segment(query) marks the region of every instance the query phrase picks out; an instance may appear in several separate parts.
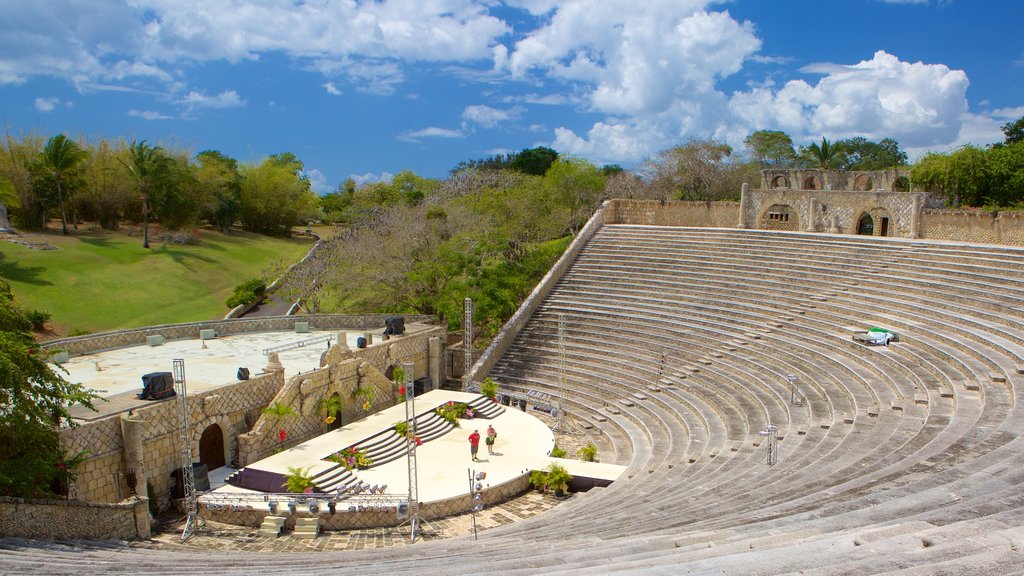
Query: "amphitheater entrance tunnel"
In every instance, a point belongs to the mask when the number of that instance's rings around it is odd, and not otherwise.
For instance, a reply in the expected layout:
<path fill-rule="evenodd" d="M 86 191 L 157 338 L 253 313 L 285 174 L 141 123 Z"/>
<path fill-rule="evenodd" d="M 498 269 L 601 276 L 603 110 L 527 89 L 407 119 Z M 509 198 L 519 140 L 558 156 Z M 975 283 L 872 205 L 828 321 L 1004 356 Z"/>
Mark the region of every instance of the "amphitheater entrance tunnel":
<path fill-rule="evenodd" d="M 207 469 L 211 471 L 222 467 L 226 464 L 224 438 L 223 429 L 217 424 L 210 424 L 202 433 L 199 444 L 199 459 L 201 463 L 206 465 Z"/>

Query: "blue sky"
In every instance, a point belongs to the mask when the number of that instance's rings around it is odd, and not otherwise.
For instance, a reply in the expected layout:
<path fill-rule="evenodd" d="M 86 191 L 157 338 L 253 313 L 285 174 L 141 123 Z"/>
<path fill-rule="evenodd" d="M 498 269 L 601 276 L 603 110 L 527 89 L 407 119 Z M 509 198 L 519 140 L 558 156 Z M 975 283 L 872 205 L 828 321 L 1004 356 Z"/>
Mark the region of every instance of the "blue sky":
<path fill-rule="evenodd" d="M 1024 3 L 1017 0 L 381 0 L 89 0 L 0 0 L 0 119 L 11 134 L 64 132 L 75 138 L 144 139 L 193 151 L 214 149 L 245 162 L 282 151 L 298 155 L 319 193 L 330 191 L 349 176 L 366 183 L 408 168 L 423 176 L 442 177 L 460 161 L 543 144 L 593 161 L 630 167 L 690 138 L 717 138 L 741 150 L 743 137 L 756 129 L 781 129 L 801 145 L 827 137 L 895 138 L 912 154 L 1002 140 L 999 126 L 1024 115 L 1024 43 L 1016 32 L 1024 17 Z"/>

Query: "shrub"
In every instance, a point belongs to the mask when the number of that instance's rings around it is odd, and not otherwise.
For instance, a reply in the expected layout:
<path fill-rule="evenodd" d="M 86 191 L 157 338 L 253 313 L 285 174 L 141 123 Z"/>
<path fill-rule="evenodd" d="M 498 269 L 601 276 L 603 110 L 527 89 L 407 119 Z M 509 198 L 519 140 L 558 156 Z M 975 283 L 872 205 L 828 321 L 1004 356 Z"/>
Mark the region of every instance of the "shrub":
<path fill-rule="evenodd" d="M 285 475 L 285 481 L 282 485 L 289 493 L 303 493 L 315 487 L 312 477 L 309 473 L 310 467 L 304 469 L 297 467 L 288 467 L 288 474 Z"/>
<path fill-rule="evenodd" d="M 564 458 L 566 457 L 567 453 L 564 449 L 561 448 L 556 445 L 551 451 L 550 455 L 551 457 Z"/>
<path fill-rule="evenodd" d="M 240 305 L 248 304 L 257 302 L 264 297 L 266 289 L 266 281 L 258 278 L 249 280 L 235 287 L 231 296 L 227 299 L 226 304 L 230 309 Z"/>
<path fill-rule="evenodd" d="M 577 454 L 581 460 L 591 462 L 597 462 L 597 447 L 593 442 L 589 442 L 586 446 L 582 447 L 577 450 Z"/>
<path fill-rule="evenodd" d="M 486 397 L 493 400 L 496 396 L 499 389 L 499 385 L 488 376 L 481 384 L 481 394 Z"/>
<path fill-rule="evenodd" d="M 31 324 L 33 330 L 43 330 L 46 323 L 51 319 L 51 315 L 49 312 L 37 310 L 30 310 L 26 312 L 26 317 Z"/>

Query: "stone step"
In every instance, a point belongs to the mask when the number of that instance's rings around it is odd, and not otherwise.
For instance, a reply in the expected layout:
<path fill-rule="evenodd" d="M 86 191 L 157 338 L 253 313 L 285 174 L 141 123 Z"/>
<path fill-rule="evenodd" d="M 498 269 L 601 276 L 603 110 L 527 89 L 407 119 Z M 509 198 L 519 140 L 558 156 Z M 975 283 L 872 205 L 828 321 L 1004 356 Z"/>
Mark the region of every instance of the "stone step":
<path fill-rule="evenodd" d="M 259 530 L 259 534 L 263 536 L 279 537 L 281 533 L 287 518 L 275 516 L 265 516 Z"/>

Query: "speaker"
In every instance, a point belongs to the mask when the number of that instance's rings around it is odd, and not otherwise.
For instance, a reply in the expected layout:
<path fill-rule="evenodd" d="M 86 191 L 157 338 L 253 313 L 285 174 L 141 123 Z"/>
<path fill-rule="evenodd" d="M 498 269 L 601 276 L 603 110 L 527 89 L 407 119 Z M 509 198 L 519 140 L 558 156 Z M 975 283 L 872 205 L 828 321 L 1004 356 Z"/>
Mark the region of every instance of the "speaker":
<path fill-rule="evenodd" d="M 526 411 L 527 403 L 525 399 L 519 399 L 519 406 L 521 410 L 525 412 Z"/>
<path fill-rule="evenodd" d="M 250 370 L 246 367 L 239 367 L 236 376 L 237 380 L 248 380 L 250 376 Z"/>
<path fill-rule="evenodd" d="M 365 337 L 359 336 L 356 341 L 357 347 L 359 349 L 366 348 L 367 342 Z"/>
<path fill-rule="evenodd" d="M 197 492 L 202 492 L 210 490 L 211 486 L 209 478 L 207 465 L 200 463 L 192 463 L 194 484 Z M 171 475 L 174 481 L 171 489 L 174 498 L 184 498 L 184 468 L 178 468 L 173 471 Z"/>

